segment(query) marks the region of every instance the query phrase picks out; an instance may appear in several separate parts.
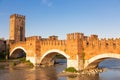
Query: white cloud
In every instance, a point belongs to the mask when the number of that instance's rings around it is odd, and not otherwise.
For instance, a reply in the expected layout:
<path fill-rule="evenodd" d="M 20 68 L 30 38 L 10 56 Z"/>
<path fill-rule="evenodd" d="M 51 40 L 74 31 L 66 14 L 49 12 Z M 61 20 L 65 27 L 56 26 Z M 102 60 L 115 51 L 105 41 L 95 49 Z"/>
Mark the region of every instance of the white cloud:
<path fill-rule="evenodd" d="M 42 0 L 42 3 L 48 6 L 49 7 L 51 7 L 53 4 L 51 0 Z"/>

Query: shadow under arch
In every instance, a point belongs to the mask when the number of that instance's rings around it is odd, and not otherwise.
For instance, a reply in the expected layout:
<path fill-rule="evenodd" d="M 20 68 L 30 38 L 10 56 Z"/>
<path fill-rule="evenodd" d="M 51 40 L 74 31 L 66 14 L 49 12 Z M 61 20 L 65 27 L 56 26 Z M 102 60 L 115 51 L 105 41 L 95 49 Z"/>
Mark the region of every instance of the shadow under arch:
<path fill-rule="evenodd" d="M 43 65 L 54 65 L 54 60 L 53 60 L 55 56 L 59 54 L 65 57 L 67 61 L 69 57 L 70 58 L 71 57 L 64 52 L 60 50 L 54 49 L 53 49 L 48 51 L 41 57 L 40 62 L 40 64 Z"/>
<path fill-rule="evenodd" d="M 87 69 L 93 68 L 97 68 L 100 62 L 102 62 L 104 60 L 112 58 L 116 59 L 120 59 L 120 54 L 116 53 L 103 53 L 105 54 L 101 54 L 93 57 L 86 61 L 85 64 L 84 68 Z"/>
<path fill-rule="evenodd" d="M 13 49 L 10 53 L 10 58 L 17 58 L 26 57 L 26 55 L 27 51 L 22 47 L 17 47 Z"/>

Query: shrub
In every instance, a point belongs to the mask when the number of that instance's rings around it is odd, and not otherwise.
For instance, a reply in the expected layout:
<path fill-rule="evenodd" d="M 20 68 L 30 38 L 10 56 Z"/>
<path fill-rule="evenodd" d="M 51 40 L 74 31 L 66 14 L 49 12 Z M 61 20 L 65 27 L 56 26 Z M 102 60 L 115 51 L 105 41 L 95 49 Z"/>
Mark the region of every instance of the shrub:
<path fill-rule="evenodd" d="M 11 64 L 12 67 L 16 66 L 16 64 L 17 63 L 13 62 Z"/>
<path fill-rule="evenodd" d="M 67 77 L 71 78 L 76 78 L 78 76 L 76 75 L 71 75 Z"/>
<path fill-rule="evenodd" d="M 4 52 L 0 52 L 0 60 L 4 60 L 5 58 L 5 53 Z"/>
<path fill-rule="evenodd" d="M 21 63 L 22 62 L 25 62 L 26 60 L 26 58 L 20 58 Z"/>
<path fill-rule="evenodd" d="M 68 67 L 70 68 L 66 68 L 65 71 L 68 72 L 77 72 L 77 70 L 73 67 Z"/>
<path fill-rule="evenodd" d="M 28 60 L 25 62 L 30 66 L 35 66 Z"/>
<path fill-rule="evenodd" d="M 20 60 L 22 63 L 26 63 L 28 66 L 35 66 L 29 61 L 31 60 L 26 60 L 26 58 L 20 58 Z"/>

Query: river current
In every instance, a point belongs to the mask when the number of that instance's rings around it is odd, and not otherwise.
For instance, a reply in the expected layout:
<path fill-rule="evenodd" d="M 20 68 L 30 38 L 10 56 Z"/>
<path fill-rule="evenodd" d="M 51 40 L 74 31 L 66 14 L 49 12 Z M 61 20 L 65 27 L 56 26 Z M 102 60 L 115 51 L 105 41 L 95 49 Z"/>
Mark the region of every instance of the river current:
<path fill-rule="evenodd" d="M 62 77 L 58 76 L 58 73 L 62 71 L 65 67 L 66 69 L 66 65 L 65 63 L 57 64 L 55 66 L 43 68 L 9 68 L 7 67 L 8 66 L 0 65 L 0 80 L 120 80 L 120 60 L 116 59 L 109 59 L 111 60 L 106 60 L 99 64 L 99 68 L 100 67 L 108 68 L 103 72 L 98 74 L 91 75 L 87 75 L 71 76 L 66 76 Z"/>

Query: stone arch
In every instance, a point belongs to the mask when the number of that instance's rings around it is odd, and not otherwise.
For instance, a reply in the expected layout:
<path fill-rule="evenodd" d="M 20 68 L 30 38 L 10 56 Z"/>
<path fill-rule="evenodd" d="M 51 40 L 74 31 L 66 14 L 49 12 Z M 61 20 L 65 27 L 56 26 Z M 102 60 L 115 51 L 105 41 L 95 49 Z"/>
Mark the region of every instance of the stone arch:
<path fill-rule="evenodd" d="M 62 51 L 57 49 L 53 49 L 48 51 L 41 57 L 41 59 L 40 59 L 40 64 L 42 64 L 43 63 L 43 61 L 46 57 L 50 57 L 52 59 L 53 56 L 55 56 L 56 54 L 60 54 L 64 56 L 68 60 L 68 58 L 70 58 L 70 56 L 66 54 L 65 52 Z M 47 60 L 49 62 L 49 60 Z M 51 54 L 51 55 L 50 54 Z M 49 55 L 50 55 L 50 56 Z"/>
<path fill-rule="evenodd" d="M 98 64 L 102 61 L 106 59 L 113 58 L 120 59 L 120 54 L 116 53 L 103 53 L 105 54 L 101 54 L 93 57 L 88 60 L 85 61 L 84 69 L 85 67 L 85 69 L 90 68 L 94 68 L 98 67 Z"/>
<path fill-rule="evenodd" d="M 15 51 L 19 49 L 20 50 L 25 51 L 23 52 L 27 53 L 26 49 L 20 46 L 19 47 L 15 47 L 14 50 L 13 48 L 11 52 L 10 50 L 10 57 L 12 57 L 12 55 Z"/>

